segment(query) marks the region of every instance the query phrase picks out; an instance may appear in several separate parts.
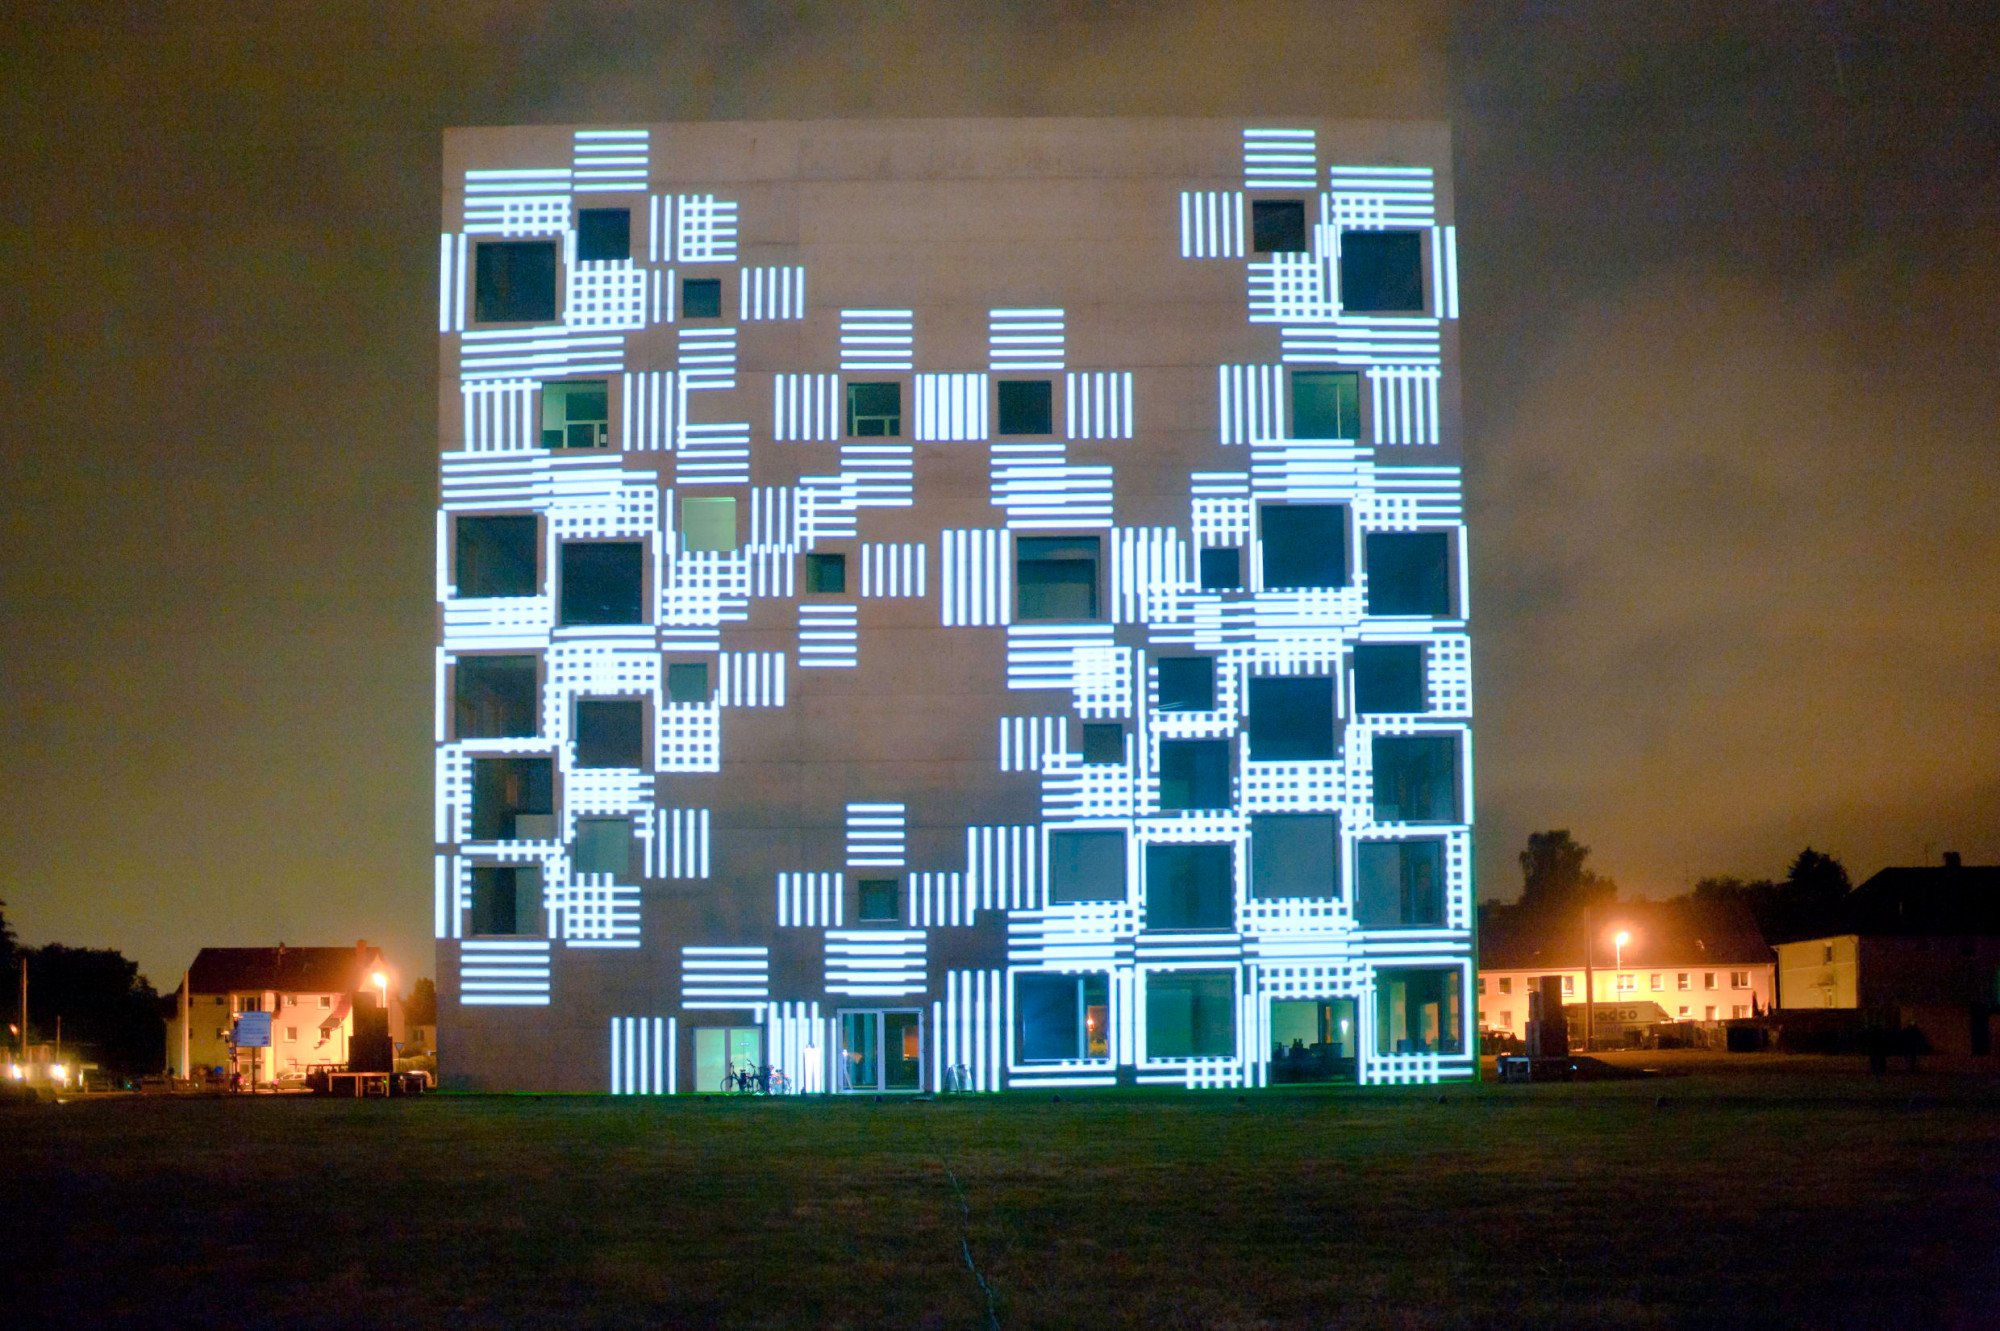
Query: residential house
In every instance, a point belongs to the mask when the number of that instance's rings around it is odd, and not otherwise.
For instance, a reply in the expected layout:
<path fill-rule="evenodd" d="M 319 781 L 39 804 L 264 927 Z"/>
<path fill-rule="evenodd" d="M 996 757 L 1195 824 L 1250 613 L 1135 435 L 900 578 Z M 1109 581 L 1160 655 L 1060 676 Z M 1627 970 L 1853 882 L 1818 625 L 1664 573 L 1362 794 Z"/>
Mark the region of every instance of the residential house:
<path fill-rule="evenodd" d="M 380 950 L 361 942 L 352 947 L 242 947 L 201 949 L 174 996 L 175 1009 L 167 1023 L 168 1070 L 182 1078 L 235 1074 L 265 1084 L 303 1074 L 310 1065 L 348 1063 L 359 1019 L 363 1028 L 377 1022 L 386 995 L 391 1039 L 400 1038 L 401 1007 L 393 975 Z M 269 1014 L 270 1044 L 262 1048 L 237 1047 L 236 1025 L 245 1013 Z"/>

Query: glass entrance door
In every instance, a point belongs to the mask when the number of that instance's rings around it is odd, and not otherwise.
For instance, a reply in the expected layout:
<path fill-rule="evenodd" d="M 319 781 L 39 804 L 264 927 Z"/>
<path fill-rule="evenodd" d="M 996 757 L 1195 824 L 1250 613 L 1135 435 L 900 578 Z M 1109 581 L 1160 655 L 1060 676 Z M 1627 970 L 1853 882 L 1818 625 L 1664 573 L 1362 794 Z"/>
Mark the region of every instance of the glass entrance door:
<path fill-rule="evenodd" d="M 851 1010 L 840 1013 L 841 1044 L 841 1089 L 855 1091 L 917 1091 L 922 1089 L 922 1039 L 920 1015 L 916 1010 Z"/>

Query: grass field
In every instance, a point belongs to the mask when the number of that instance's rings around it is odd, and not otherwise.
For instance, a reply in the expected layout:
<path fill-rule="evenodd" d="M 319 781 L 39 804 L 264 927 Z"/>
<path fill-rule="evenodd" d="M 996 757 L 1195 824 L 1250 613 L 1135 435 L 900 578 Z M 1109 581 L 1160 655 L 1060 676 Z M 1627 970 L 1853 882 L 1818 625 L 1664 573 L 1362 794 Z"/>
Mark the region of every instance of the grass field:
<path fill-rule="evenodd" d="M 913 1101 L 435 1097 L 417 1101 L 121 1100 L 0 1111 L 0 1202 L 12 1325 L 1040 1327 L 1225 1327 L 1535 1325 L 2000 1326 L 2000 1086 L 1990 1074 L 1900 1073 L 1873 1079 L 1847 1065 L 1758 1059 L 1689 1062 L 1684 1075 L 1642 1082 L 1378 1092 L 1116 1093 Z"/>

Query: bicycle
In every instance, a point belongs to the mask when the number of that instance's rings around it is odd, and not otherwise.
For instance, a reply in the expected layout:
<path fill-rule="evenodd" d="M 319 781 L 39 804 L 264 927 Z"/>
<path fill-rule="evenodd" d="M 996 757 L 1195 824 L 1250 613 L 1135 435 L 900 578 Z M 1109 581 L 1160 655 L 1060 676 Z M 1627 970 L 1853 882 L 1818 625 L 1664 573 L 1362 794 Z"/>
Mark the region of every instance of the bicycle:
<path fill-rule="evenodd" d="M 754 1064 L 746 1060 L 724 1070 L 721 1089 L 725 1093 L 748 1094 L 787 1094 L 790 1090 L 790 1079 L 783 1069 L 775 1066 Z"/>

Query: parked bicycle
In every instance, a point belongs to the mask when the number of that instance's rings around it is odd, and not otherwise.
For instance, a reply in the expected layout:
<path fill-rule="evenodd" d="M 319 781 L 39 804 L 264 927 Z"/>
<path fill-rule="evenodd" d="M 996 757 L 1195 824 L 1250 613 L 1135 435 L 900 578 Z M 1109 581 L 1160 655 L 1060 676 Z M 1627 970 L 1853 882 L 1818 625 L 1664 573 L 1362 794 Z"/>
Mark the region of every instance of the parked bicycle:
<path fill-rule="evenodd" d="M 745 1058 L 725 1069 L 721 1089 L 724 1093 L 779 1095 L 790 1093 L 790 1079 L 782 1068 L 773 1065 L 752 1063 Z"/>

